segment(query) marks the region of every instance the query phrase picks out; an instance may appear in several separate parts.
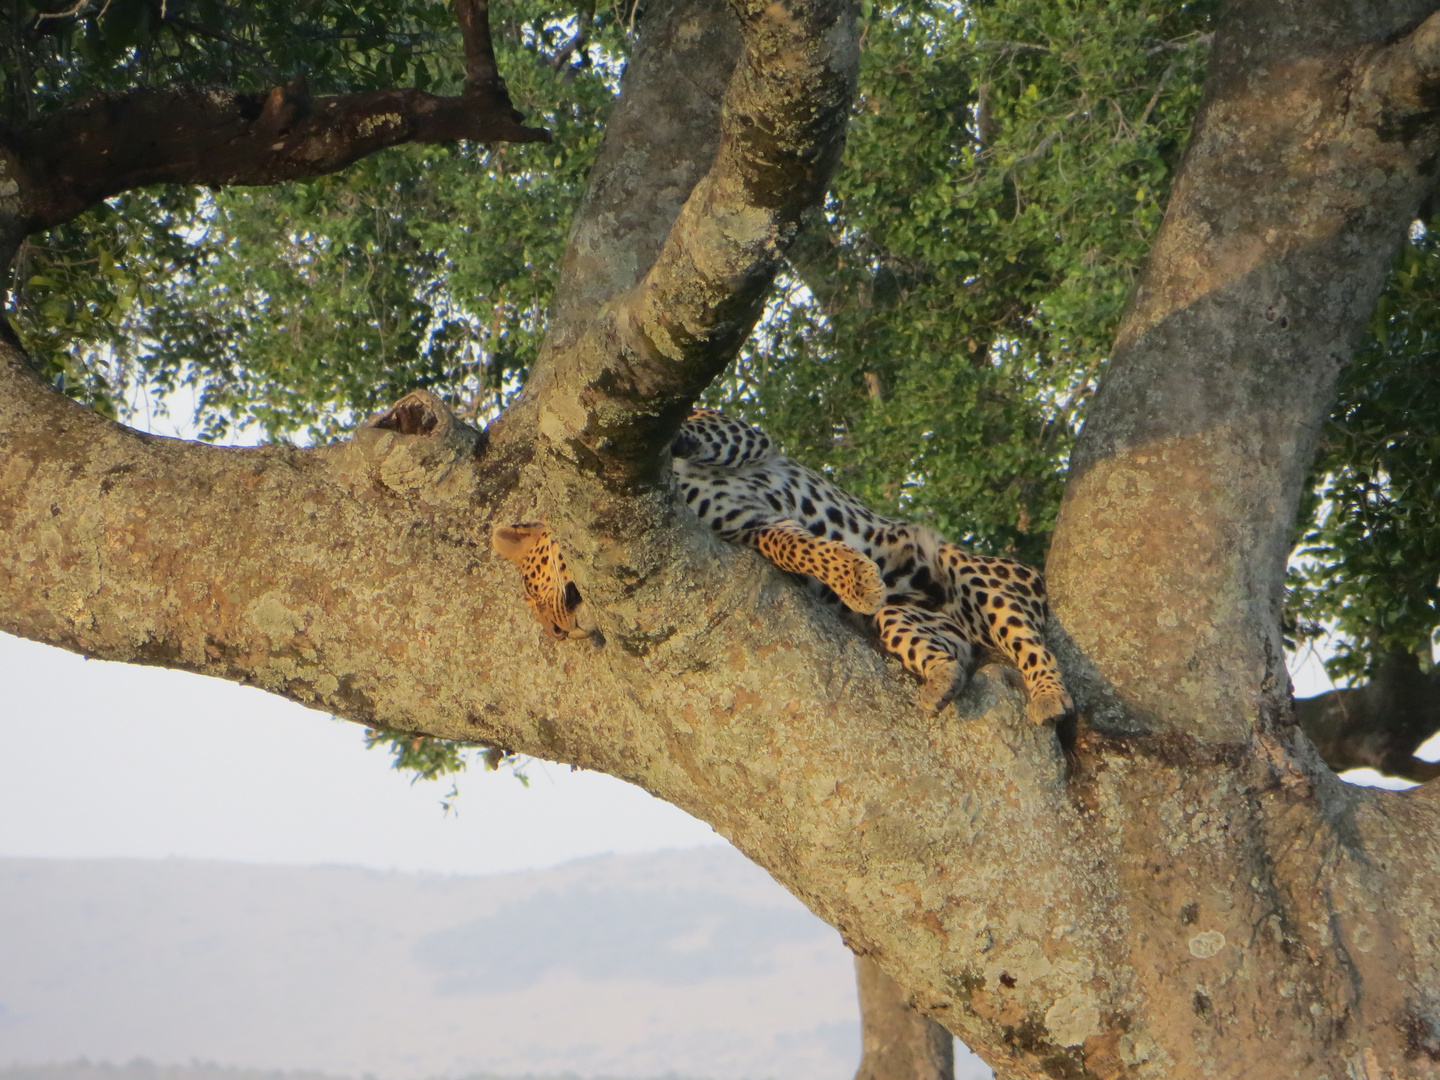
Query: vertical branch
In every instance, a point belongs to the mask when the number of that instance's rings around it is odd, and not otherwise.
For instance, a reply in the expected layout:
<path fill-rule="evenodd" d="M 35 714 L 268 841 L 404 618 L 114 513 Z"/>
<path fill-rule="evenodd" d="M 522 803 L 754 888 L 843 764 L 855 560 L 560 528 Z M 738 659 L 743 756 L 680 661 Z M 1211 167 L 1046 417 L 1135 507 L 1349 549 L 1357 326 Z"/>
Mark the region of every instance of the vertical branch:
<path fill-rule="evenodd" d="M 495 92 L 508 96 L 503 81 L 499 76 L 488 18 L 489 0 L 453 0 L 453 5 L 463 40 L 466 68 L 465 87 L 468 94 Z"/>
<path fill-rule="evenodd" d="M 1383 7 L 1335 0 L 1320 17 L 1313 5 L 1242 3 L 1231 5 L 1215 39 L 1203 106 L 1160 231 L 1071 458 L 1070 475 L 1047 566 L 1054 609 L 1075 643 L 1118 696 L 1092 695 L 1087 706 L 1118 723 L 1117 702 L 1147 725 L 1219 740 L 1243 740 L 1290 715 L 1278 620 L 1294 518 L 1318 430 L 1333 401 L 1336 375 L 1353 353 L 1407 227 L 1435 186 L 1434 163 L 1440 132 L 1440 16 L 1407 35 L 1402 31 L 1431 5 L 1415 0 Z"/>
<path fill-rule="evenodd" d="M 862 1022 L 862 1060 L 854 1080 L 954 1080 L 954 1043 L 951 1033 L 935 1021 L 916 1012 L 907 1002 L 900 986 L 867 957 L 856 955 L 855 963 Z"/>

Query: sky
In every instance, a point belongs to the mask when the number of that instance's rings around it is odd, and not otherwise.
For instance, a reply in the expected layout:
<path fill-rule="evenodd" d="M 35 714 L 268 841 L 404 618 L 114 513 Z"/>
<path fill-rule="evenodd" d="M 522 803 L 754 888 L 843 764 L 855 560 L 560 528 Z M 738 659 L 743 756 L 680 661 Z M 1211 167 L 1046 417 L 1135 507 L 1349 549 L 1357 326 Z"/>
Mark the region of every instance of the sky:
<path fill-rule="evenodd" d="M 706 824 L 620 780 L 549 763 L 531 764 L 528 788 L 510 775 L 473 770 L 459 777 L 460 795 L 447 815 L 441 805 L 451 781 L 415 782 L 391 769 L 387 752 L 365 749 L 362 728 L 247 687 L 193 674 L 91 660 L 7 635 L 0 635 L 0 856 L 76 858 L 176 856 L 257 863 L 358 865 L 377 869 L 486 874 L 552 866 L 591 854 L 642 852 L 725 842 Z"/>

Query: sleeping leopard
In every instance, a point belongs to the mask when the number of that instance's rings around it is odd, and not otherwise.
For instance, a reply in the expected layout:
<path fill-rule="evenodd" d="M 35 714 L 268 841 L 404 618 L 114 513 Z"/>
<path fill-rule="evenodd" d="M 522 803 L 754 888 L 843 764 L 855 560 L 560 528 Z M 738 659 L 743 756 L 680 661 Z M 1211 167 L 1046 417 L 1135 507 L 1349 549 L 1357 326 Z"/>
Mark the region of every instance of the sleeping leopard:
<path fill-rule="evenodd" d="M 683 424 L 671 447 L 679 491 L 695 514 L 725 540 L 753 547 L 783 570 L 807 576 L 850 609 L 873 618 L 881 643 L 921 680 L 920 706 L 935 712 L 961 691 L 979 650 L 992 650 L 1009 659 L 1019 670 L 1029 695 L 1027 714 L 1036 723 L 1064 717 L 1074 709 L 1041 633 L 1048 615 L 1043 578 L 1037 571 L 1011 560 L 969 554 L 923 526 L 880 516 L 817 472 L 777 453 L 764 432 L 713 410 L 696 409 Z M 543 523 L 524 523 L 496 528 L 491 539 L 494 551 L 519 566 L 527 604 L 548 633 L 558 639 L 589 635 L 582 623 L 582 601 L 558 546 Z"/>

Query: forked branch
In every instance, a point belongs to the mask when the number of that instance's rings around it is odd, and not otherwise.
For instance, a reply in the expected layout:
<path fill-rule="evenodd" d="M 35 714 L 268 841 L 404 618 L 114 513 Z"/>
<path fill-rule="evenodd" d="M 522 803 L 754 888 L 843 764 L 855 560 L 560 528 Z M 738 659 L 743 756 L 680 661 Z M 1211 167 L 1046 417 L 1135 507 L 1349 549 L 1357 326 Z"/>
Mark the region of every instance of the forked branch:
<path fill-rule="evenodd" d="M 847 0 L 803 0 L 767 5 L 738 1 L 730 5 L 740 18 L 743 50 L 722 104 L 720 144 L 713 165 L 690 193 L 652 267 L 635 288 L 614 298 L 585 341 L 553 357 L 554 370 L 545 374 L 541 429 L 565 456 L 622 485 L 648 473 L 694 398 L 731 359 L 755 323 L 783 253 L 799 227 L 801 215 L 820 201 L 843 148 L 844 127 L 859 65 L 855 5 Z"/>
<path fill-rule="evenodd" d="M 1365 69 L 1355 104 L 1370 115 L 1383 136 L 1406 138 L 1414 134 L 1416 121 L 1440 113 L 1440 12 L 1436 12 L 1393 44 L 1380 50 Z"/>

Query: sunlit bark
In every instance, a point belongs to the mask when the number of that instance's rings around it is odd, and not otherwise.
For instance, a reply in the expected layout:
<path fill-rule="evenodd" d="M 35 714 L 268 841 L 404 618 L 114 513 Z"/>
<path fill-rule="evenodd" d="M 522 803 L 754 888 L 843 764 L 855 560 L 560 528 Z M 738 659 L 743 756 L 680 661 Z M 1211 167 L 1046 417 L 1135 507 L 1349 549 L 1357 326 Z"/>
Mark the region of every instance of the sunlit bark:
<path fill-rule="evenodd" d="M 1024 721 L 1021 695 L 1002 668 L 983 667 L 955 709 L 932 720 L 915 708 L 915 688 L 861 636 L 751 554 L 720 545 L 671 499 L 663 449 L 686 407 L 747 334 L 787 241 L 820 197 L 840 148 L 858 48 L 854 7 L 808 0 L 720 7 L 674 0 L 647 13 L 677 45 L 640 51 L 627 74 L 613 132 L 572 235 L 553 337 L 524 400 L 482 436 L 423 394 L 338 447 L 222 450 L 136 435 L 79 408 L 36 379 L 13 344 L 0 348 L 0 628 L 85 653 L 241 679 L 368 724 L 484 742 L 620 775 L 712 823 L 829 922 L 912 1001 L 1010 1077 L 1430 1076 L 1440 1055 L 1437 795 L 1357 790 L 1338 783 L 1295 724 L 1278 644 L 1278 602 L 1288 534 L 1315 431 L 1409 219 L 1432 189 L 1436 150 L 1433 24 L 1423 4 L 1233 3 L 1221 18 L 1206 102 L 1162 232 L 1076 455 L 1050 568 L 1067 677 L 1085 707 L 1068 756 L 1053 731 Z M 555 644 L 528 617 L 514 576 L 485 547 L 492 524 L 540 517 L 564 540 L 604 642 Z M 687 77 L 683 40 L 729 41 L 667 113 L 654 89 Z M 694 132 L 678 119 L 709 116 L 717 126 Z"/>

